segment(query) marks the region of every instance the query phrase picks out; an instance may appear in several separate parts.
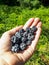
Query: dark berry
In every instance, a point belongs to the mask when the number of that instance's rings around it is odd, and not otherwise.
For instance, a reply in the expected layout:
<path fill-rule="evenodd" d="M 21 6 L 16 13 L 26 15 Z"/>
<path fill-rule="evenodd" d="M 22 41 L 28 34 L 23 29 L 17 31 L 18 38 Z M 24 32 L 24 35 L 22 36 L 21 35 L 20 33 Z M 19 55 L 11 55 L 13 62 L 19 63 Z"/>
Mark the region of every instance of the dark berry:
<path fill-rule="evenodd" d="M 32 29 L 28 27 L 27 29 L 26 27 L 26 31 L 28 34 L 31 30 Z"/>
<path fill-rule="evenodd" d="M 26 37 L 22 37 L 22 42 L 25 43 L 26 43 L 27 39 Z"/>
<path fill-rule="evenodd" d="M 32 28 L 32 32 L 36 32 L 37 30 L 36 26 L 33 26 Z"/>
<path fill-rule="evenodd" d="M 28 36 L 32 36 L 32 33 L 29 33 Z"/>
<path fill-rule="evenodd" d="M 16 42 L 16 38 L 17 37 L 13 36 L 11 38 L 12 45 L 14 45 Z"/>
<path fill-rule="evenodd" d="M 21 36 L 19 32 L 18 32 L 16 32 L 15 34 L 16 38 L 17 36 L 20 40 Z"/>
<path fill-rule="evenodd" d="M 15 35 L 16 39 L 16 43 L 19 44 L 21 43 L 21 39 L 22 37 L 20 33 L 18 32 L 17 31 Z"/>
<path fill-rule="evenodd" d="M 21 36 L 22 38 L 23 36 L 24 31 L 25 33 L 24 29 L 20 29 L 19 32 Z"/>
<path fill-rule="evenodd" d="M 20 33 L 24 33 L 25 32 L 24 29 L 20 29 L 19 32 Z"/>
<path fill-rule="evenodd" d="M 28 36 L 27 32 L 24 32 L 23 37 L 28 37 Z"/>
<path fill-rule="evenodd" d="M 23 33 L 21 33 L 19 32 L 21 36 L 22 37 L 23 37 Z"/>
<path fill-rule="evenodd" d="M 11 51 L 14 52 L 15 48 L 16 47 L 12 46 Z"/>
<path fill-rule="evenodd" d="M 21 39 L 18 37 L 16 37 L 16 44 L 20 44 L 21 43 Z"/>
<path fill-rule="evenodd" d="M 19 46 L 20 45 L 16 44 L 13 46 L 12 47 L 11 51 L 16 52 L 20 51 L 19 50 Z"/>
<path fill-rule="evenodd" d="M 20 50 L 24 50 L 26 48 L 26 44 L 25 43 L 21 43 L 20 46 Z"/>
<path fill-rule="evenodd" d="M 35 35 L 31 35 L 33 36 L 28 36 L 28 40 L 32 41 L 35 37 Z"/>
<path fill-rule="evenodd" d="M 27 46 L 31 44 L 32 41 L 28 40 L 30 41 L 27 41 L 26 46 L 27 44 Z"/>

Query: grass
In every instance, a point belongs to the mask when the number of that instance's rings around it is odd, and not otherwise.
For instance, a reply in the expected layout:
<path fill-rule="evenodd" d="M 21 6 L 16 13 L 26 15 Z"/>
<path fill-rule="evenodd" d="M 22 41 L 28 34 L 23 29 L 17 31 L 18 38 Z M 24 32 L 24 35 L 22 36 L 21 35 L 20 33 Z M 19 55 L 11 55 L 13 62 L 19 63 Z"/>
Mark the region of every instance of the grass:
<path fill-rule="evenodd" d="M 49 65 L 49 8 L 47 8 L 43 7 L 43 6 L 38 9 L 35 9 L 35 8 L 31 10 L 27 9 L 29 8 L 24 9 L 20 9 L 22 8 L 16 6 L 12 7 L 10 7 L 6 5 L 2 5 L 2 7 L 0 4 L 0 36 L 6 31 L 16 26 L 23 25 L 25 24 L 28 19 L 33 17 L 36 18 L 34 17 L 39 17 L 41 19 L 42 23 L 42 31 L 38 44 L 36 48 L 36 50 L 34 54 L 29 60 L 26 64 L 25 62 L 25 65 Z"/>

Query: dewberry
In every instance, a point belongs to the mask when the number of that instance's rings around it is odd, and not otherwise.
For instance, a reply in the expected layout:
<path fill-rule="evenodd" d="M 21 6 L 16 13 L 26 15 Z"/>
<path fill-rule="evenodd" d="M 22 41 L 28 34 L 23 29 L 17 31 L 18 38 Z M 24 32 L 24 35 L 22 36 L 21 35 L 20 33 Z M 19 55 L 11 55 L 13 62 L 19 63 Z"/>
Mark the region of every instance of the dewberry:
<path fill-rule="evenodd" d="M 20 29 L 19 32 L 20 33 L 24 33 L 25 32 L 24 29 Z"/>
<path fill-rule="evenodd" d="M 20 44 L 21 43 L 21 39 L 18 37 L 16 37 L 16 44 Z"/>
<path fill-rule="evenodd" d="M 29 33 L 28 36 L 32 36 L 32 33 Z"/>
<path fill-rule="evenodd" d="M 23 37 L 28 37 L 28 36 L 27 32 L 24 32 Z"/>
<path fill-rule="evenodd" d="M 31 44 L 32 41 L 28 40 L 26 44 L 27 46 Z"/>
<path fill-rule="evenodd" d="M 32 41 L 35 37 L 35 35 L 31 35 L 33 36 L 28 36 L 28 40 Z"/>
<path fill-rule="evenodd" d="M 20 50 L 24 50 L 26 48 L 26 44 L 25 43 L 21 43 L 20 46 Z"/>
<path fill-rule="evenodd" d="M 22 37 L 22 42 L 25 43 L 26 43 L 27 39 L 26 37 Z"/>
<path fill-rule="evenodd" d="M 11 38 L 12 45 L 14 45 L 16 42 L 16 38 L 17 37 L 13 36 Z"/>
<path fill-rule="evenodd" d="M 15 34 L 16 38 L 17 36 L 20 40 L 21 36 L 19 32 L 18 32 L 16 32 Z"/>
<path fill-rule="evenodd" d="M 28 27 L 27 29 L 26 27 L 26 31 L 28 34 L 31 30 L 32 29 Z"/>
<path fill-rule="evenodd" d="M 33 26 L 32 28 L 32 32 L 36 32 L 37 30 L 36 26 Z"/>
<path fill-rule="evenodd" d="M 11 51 L 16 52 L 20 51 L 19 50 L 19 46 L 20 45 L 16 44 L 13 46 L 12 47 Z"/>

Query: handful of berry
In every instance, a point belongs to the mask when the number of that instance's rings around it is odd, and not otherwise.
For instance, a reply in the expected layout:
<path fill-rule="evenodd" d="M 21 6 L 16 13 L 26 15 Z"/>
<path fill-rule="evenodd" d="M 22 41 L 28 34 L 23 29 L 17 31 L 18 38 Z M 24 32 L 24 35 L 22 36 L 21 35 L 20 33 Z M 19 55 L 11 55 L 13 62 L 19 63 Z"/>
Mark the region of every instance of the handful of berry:
<path fill-rule="evenodd" d="M 33 41 L 35 37 L 35 33 L 37 30 L 36 26 L 34 26 L 31 28 L 28 27 L 25 31 L 24 29 L 20 29 L 19 31 L 15 33 L 16 34 L 11 37 L 12 46 L 11 51 L 14 52 L 24 51 L 22 50 L 26 49 L 26 47 L 32 43 L 32 39 Z"/>

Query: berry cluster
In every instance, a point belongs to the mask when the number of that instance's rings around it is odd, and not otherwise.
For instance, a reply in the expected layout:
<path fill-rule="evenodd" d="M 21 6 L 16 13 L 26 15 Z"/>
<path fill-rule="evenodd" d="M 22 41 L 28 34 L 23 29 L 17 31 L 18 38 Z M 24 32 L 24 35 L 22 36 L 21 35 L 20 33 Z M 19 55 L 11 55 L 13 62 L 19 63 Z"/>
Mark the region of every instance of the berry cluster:
<path fill-rule="evenodd" d="M 16 34 L 11 37 L 12 46 L 11 51 L 15 52 L 22 51 L 26 48 L 26 46 L 30 45 L 32 41 L 35 37 L 35 33 L 37 30 L 36 26 L 34 26 L 31 28 L 28 27 L 25 31 L 24 29 L 20 29 L 19 31 L 15 33 Z"/>

